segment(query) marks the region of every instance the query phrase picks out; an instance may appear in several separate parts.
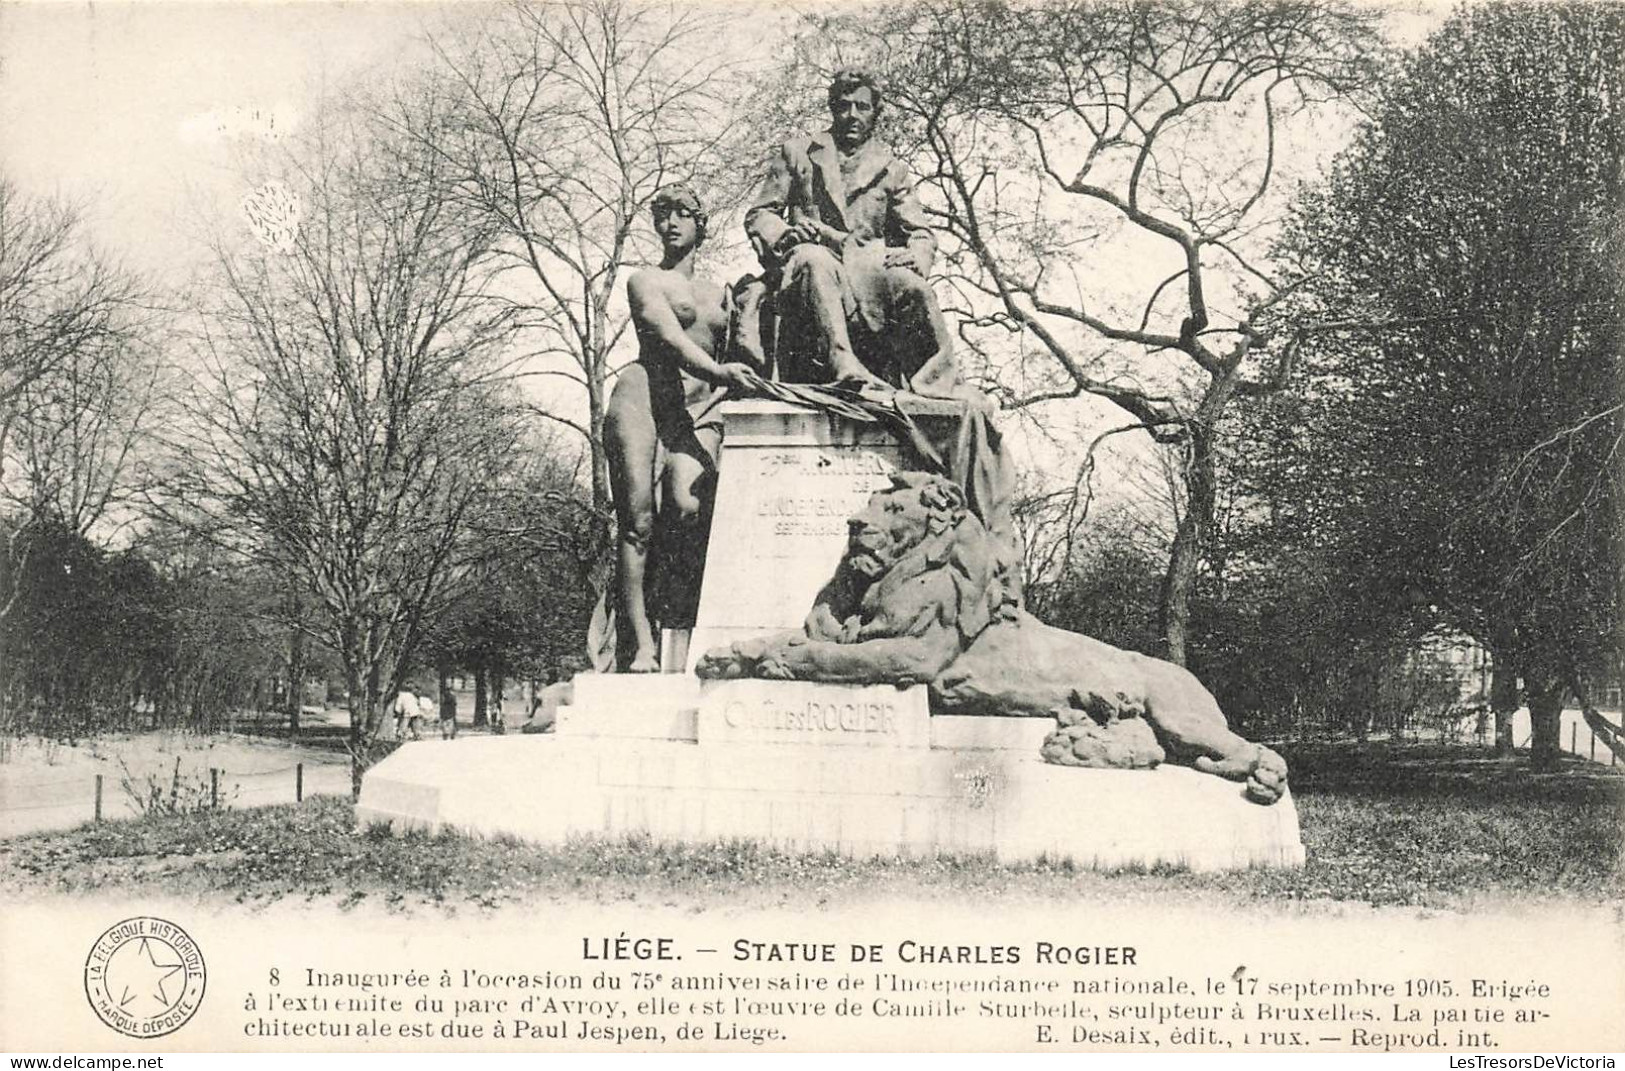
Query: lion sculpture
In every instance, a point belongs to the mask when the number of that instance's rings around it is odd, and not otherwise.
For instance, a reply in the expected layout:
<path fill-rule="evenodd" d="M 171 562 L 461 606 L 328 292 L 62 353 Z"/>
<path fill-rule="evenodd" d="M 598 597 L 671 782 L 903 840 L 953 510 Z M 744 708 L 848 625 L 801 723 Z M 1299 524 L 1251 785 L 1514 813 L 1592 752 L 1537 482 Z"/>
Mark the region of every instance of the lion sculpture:
<path fill-rule="evenodd" d="M 844 683 L 928 684 L 934 714 L 1055 716 L 1061 724 L 1042 749 L 1047 760 L 1078 765 L 1067 745 L 1105 732 L 1109 750 L 1140 757 L 1124 765 L 1154 765 L 1164 757 L 1242 783 L 1249 800 L 1268 804 L 1282 797 L 1287 769 L 1279 755 L 1232 732 L 1214 697 L 1184 668 L 1044 624 L 1018 608 L 1010 586 L 997 575 L 996 555 L 981 522 L 967 510 L 961 488 L 941 476 L 908 473 L 895 476 L 892 488 L 874 494 L 864 511 L 849 522 L 848 550 L 807 617 L 804 629 L 743 641 L 708 652 L 695 667 L 702 678 L 752 677 Z"/>

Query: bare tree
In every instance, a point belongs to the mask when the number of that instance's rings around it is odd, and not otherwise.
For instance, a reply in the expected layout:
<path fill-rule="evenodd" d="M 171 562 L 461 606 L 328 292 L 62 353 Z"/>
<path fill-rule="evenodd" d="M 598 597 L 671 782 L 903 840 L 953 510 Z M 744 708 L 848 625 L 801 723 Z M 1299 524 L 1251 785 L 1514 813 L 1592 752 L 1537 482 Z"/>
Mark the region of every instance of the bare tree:
<path fill-rule="evenodd" d="M 124 363 L 141 338 L 136 315 L 141 292 L 136 279 L 89 248 L 79 210 L 58 200 L 25 197 L 11 180 L 0 175 L 0 493 L 26 511 L 49 504 L 76 520 L 80 532 L 93 523 L 112 497 L 108 462 L 124 455 L 110 429 L 127 423 L 130 412 L 112 383 L 124 377 Z M 22 551 L 8 540 L 8 557 Z"/>
<path fill-rule="evenodd" d="M 0 574 L 12 579 L 0 587 L 0 624 L 15 607 L 32 537 L 41 521 L 69 523 L 81 535 L 102 515 L 124 484 L 130 448 L 142 407 L 121 392 L 120 384 L 129 387 L 124 360 L 140 343 L 140 287 L 136 279 L 89 248 L 79 210 L 61 201 L 26 197 L 6 176 L 0 175 L 0 545 Z"/>
<path fill-rule="evenodd" d="M 338 652 L 348 685 L 356 785 L 382 717 L 382 700 L 396 689 L 425 626 L 441 610 L 478 553 L 470 531 L 490 492 L 512 464 L 518 420 L 509 399 L 505 351 L 516 325 L 512 308 L 490 296 L 490 230 L 467 226 L 454 201 L 441 158 L 351 112 L 327 116 L 312 143 L 281 160 L 279 180 L 298 206 L 298 225 L 278 228 L 276 242 L 247 252 L 219 244 L 217 292 L 199 332 L 200 373 L 189 400 L 190 422 L 174 439 L 173 501 L 169 505 L 225 543 L 298 580 L 313 602 L 292 621 Z"/>
<path fill-rule="evenodd" d="M 86 535 L 128 501 L 135 491 L 137 461 L 148 422 L 159 400 L 161 364 L 149 341 L 136 335 L 134 322 L 123 332 L 107 334 L 68 354 L 52 369 L 34 380 L 18 394 L 19 403 L 8 446 L 10 478 L 0 489 L 0 500 L 24 517 L 56 517 L 79 535 Z"/>
<path fill-rule="evenodd" d="M 1181 451 L 1185 501 L 1160 600 L 1160 629 L 1168 658 L 1184 662 L 1190 597 L 1205 536 L 1213 523 L 1219 422 L 1234 400 L 1277 390 L 1290 376 L 1297 331 L 1271 314 L 1291 284 L 1264 256 L 1280 199 L 1270 193 L 1280 170 L 1284 115 L 1361 89 L 1371 79 L 1372 16 L 1321 0 L 1236 3 L 1196 0 L 1015 3 L 918 0 L 878 16 L 871 11 L 816 20 L 799 55 L 802 65 L 826 66 L 861 58 L 886 74 L 898 133 L 926 178 L 926 204 L 945 234 L 946 286 L 964 341 L 987 356 L 1013 351 L 986 384 L 1009 408 L 1092 393 L 1113 403 L 1156 440 Z"/>
<path fill-rule="evenodd" d="M 0 445 L 4 444 L 22 410 L 25 392 L 77 353 L 104 338 L 117 327 L 117 315 L 134 297 L 133 281 L 87 249 L 79 210 L 59 200 L 28 198 L 8 178 L 0 174 Z"/>
<path fill-rule="evenodd" d="M 725 187 L 717 149 L 730 130 L 729 62 L 717 47 L 718 20 L 677 6 L 606 0 L 556 0 L 508 7 L 499 16 L 434 40 L 440 68 L 432 85 L 418 86 L 395 105 L 394 118 L 455 182 L 460 202 L 494 226 L 502 238 L 491 251 L 510 278 L 504 291 L 518 305 L 532 366 L 525 374 L 578 385 L 585 393 L 587 421 L 583 424 L 550 405 L 535 411 L 578 431 L 591 449 L 593 500 L 601 509 L 610 502 L 602 430 L 613 351 L 629 323 L 615 302 L 626 264 L 653 257 L 644 217 L 655 190 L 674 180 L 692 181 L 713 195 Z"/>

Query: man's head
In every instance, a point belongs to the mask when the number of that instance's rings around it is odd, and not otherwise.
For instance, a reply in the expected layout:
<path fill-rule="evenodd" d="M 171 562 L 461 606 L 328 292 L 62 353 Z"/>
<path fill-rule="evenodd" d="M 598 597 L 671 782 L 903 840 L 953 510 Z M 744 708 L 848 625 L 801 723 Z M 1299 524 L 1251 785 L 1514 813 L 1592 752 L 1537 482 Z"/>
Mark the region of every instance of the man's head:
<path fill-rule="evenodd" d="M 877 79 L 870 72 L 849 68 L 837 71 L 829 87 L 828 98 L 832 121 L 832 131 L 840 148 L 850 151 L 862 146 L 870 137 L 882 106 L 882 95 Z"/>

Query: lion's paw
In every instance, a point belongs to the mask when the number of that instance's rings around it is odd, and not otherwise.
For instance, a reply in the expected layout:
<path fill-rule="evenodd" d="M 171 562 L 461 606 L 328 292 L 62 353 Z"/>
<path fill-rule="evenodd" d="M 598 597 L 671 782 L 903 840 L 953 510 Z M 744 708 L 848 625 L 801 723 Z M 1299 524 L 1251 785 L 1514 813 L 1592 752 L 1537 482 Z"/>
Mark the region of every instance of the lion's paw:
<path fill-rule="evenodd" d="M 1246 783 L 1246 796 L 1254 802 L 1267 805 L 1277 802 L 1286 790 L 1288 775 L 1287 765 L 1282 757 L 1271 749 L 1259 745 L 1258 754 Z"/>
<path fill-rule="evenodd" d="M 1285 762 L 1275 751 L 1260 745 L 1251 745 L 1249 750 L 1217 759 L 1202 757 L 1195 760 L 1194 766 L 1198 770 L 1235 781 L 1245 781 L 1245 796 L 1253 802 L 1268 805 L 1278 801 L 1285 792 L 1287 780 L 1287 767 Z"/>
<path fill-rule="evenodd" d="M 747 660 L 739 653 L 735 645 L 710 650 L 698 660 L 695 666 L 695 674 L 702 679 L 737 679 L 747 675 L 750 667 Z"/>
<path fill-rule="evenodd" d="M 758 676 L 766 681 L 792 681 L 796 678 L 795 673 L 791 673 L 790 666 L 786 666 L 784 662 L 770 656 L 756 663 L 756 672 L 753 676 Z"/>

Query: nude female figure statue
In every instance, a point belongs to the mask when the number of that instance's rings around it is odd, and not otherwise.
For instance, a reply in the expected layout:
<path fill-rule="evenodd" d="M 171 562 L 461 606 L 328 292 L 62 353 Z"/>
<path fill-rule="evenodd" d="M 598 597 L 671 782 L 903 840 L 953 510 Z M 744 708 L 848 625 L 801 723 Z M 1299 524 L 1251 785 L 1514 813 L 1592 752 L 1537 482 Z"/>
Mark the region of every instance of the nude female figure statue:
<path fill-rule="evenodd" d="M 725 352 L 729 316 L 723 288 L 693 275 L 693 257 L 705 236 L 707 220 L 695 193 L 678 183 L 658 190 L 650 207 L 664 251 L 659 266 L 638 271 L 627 281 L 630 310 L 640 348 L 638 360 L 620 373 L 606 410 L 604 430 L 619 535 L 617 560 L 618 668 L 632 673 L 658 670 L 658 649 L 648 607 L 645 586 L 650 543 L 654 534 L 657 483 L 662 516 L 682 525 L 701 515 L 706 484 L 711 482 L 722 434 L 717 404 L 728 390 L 748 391 L 755 380 L 754 370 L 745 364 L 717 362 L 714 355 Z"/>

